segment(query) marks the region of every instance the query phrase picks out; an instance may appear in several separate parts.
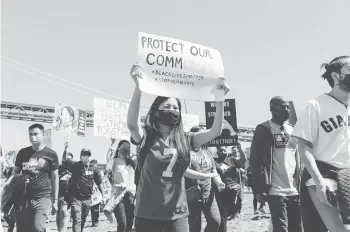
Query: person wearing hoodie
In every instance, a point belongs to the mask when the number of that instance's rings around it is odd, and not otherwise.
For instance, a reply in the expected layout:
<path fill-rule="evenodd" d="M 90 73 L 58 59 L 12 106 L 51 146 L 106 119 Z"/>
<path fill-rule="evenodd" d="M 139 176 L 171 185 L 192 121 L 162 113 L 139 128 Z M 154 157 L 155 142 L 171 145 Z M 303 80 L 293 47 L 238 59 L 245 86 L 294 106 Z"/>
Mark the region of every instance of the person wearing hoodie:
<path fill-rule="evenodd" d="M 300 199 L 299 195 L 300 177 L 300 159 L 296 144 L 291 138 L 293 127 L 287 123 L 290 114 L 289 103 L 284 97 L 277 96 L 270 100 L 270 110 L 272 114 L 272 119 L 262 123 L 256 127 L 251 146 L 251 152 L 250 157 L 251 161 L 252 181 L 253 186 L 257 199 L 261 204 L 267 200 L 270 209 L 273 227 L 273 232 L 302 232 L 302 226 L 300 208 Z"/>

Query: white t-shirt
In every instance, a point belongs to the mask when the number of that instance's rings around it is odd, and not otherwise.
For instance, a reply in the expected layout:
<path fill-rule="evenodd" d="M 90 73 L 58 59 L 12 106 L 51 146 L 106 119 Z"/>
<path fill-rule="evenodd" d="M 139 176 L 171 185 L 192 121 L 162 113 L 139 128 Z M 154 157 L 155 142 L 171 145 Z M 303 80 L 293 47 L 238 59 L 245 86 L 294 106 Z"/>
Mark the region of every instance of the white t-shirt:
<path fill-rule="evenodd" d="M 333 97 L 327 94 L 324 94 L 314 99 L 309 101 L 308 104 L 299 117 L 297 122 L 294 128 L 292 136 L 308 141 L 313 145 L 313 153 L 315 160 L 319 160 L 339 168 L 350 168 L 350 133 L 348 124 L 349 122 L 349 115 L 347 107 L 342 103 Z"/>
<path fill-rule="evenodd" d="M 296 145 L 289 136 L 292 134 L 293 128 L 286 123 L 282 126 L 285 128 L 283 132 L 281 129 L 281 125 L 276 124 L 270 120 L 268 121 L 270 128 L 272 134 L 274 139 L 273 154 L 272 158 L 273 158 L 272 172 L 271 176 L 272 180 L 272 185 L 269 191 L 269 195 L 288 196 L 299 195 L 297 190 L 295 181 L 294 176 L 296 169 Z"/>

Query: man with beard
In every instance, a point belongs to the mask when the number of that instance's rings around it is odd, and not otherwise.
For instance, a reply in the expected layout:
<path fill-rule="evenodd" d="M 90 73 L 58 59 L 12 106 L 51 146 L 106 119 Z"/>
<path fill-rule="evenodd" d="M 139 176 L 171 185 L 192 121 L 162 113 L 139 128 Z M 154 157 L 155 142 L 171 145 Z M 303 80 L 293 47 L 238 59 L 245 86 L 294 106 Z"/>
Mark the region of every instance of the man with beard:
<path fill-rule="evenodd" d="M 15 214 L 16 226 L 18 232 L 46 232 L 45 222 L 53 206 L 54 210 L 57 210 L 58 190 L 59 190 L 58 159 L 57 153 L 43 144 L 43 137 L 44 127 L 40 124 L 34 124 L 29 127 L 29 138 L 32 145 L 22 149 L 18 152 L 15 163 L 14 173 L 21 173 L 29 176 L 29 182 L 27 186 L 25 197 L 21 203 L 16 202 Z M 50 200 L 53 195 L 53 202 Z"/>
<path fill-rule="evenodd" d="M 260 124 L 256 127 L 254 136 L 252 141 L 250 159 L 251 159 L 252 183 L 257 199 L 261 204 L 267 200 L 271 213 L 273 228 L 273 232 L 302 232 L 302 226 L 300 212 L 300 201 L 298 189 L 299 183 L 300 158 L 294 142 L 289 138 L 294 128 L 285 122 L 289 119 L 289 102 L 283 97 L 278 96 L 271 99 L 270 104 L 270 110 L 272 114 L 272 119 Z"/>
<path fill-rule="evenodd" d="M 239 175 L 240 167 L 242 167 L 247 160 L 245 155 L 241 148 L 239 149 L 240 153 L 240 158 L 236 159 L 232 157 L 228 157 L 227 148 L 226 146 L 218 146 L 217 149 L 217 158 L 215 158 L 217 172 L 221 175 L 220 176 L 226 187 L 222 192 L 216 191 L 216 197 L 221 217 L 221 221 L 220 226 L 218 232 L 227 232 L 227 221 L 230 216 L 235 216 L 238 210 L 237 209 L 236 203 L 241 191 L 241 186 L 239 180 Z"/>
<path fill-rule="evenodd" d="M 70 184 L 68 192 L 70 196 L 70 200 L 69 205 L 71 205 L 71 211 L 73 222 L 73 227 L 72 225 L 73 232 L 79 232 L 83 231 L 84 226 L 91 207 L 91 196 L 93 191 L 93 187 L 94 181 L 98 187 L 103 197 L 104 196 L 101 185 L 102 181 L 100 173 L 97 167 L 90 165 L 90 161 L 91 153 L 90 149 L 83 148 L 81 152 L 79 162 L 75 162 L 69 159 L 66 159 L 66 155 L 64 152 L 63 159 L 63 164 L 72 174 L 70 181 Z M 66 145 L 68 148 L 68 143 Z"/>
<path fill-rule="evenodd" d="M 330 231 L 343 232 L 350 230 L 349 198 L 345 199 L 342 197 L 343 191 L 349 193 L 349 183 L 345 183 L 339 180 L 344 172 L 349 176 L 350 170 L 350 153 L 349 112 L 348 107 L 350 96 L 350 56 L 341 56 L 332 60 L 329 64 L 325 64 L 320 67 L 325 69 L 322 77 L 327 80 L 332 89 L 330 93 L 323 94 L 310 101 L 299 117 L 294 130 L 293 135 L 297 138 L 302 161 L 305 166 L 303 173 L 301 185 L 301 210 L 305 232 L 309 232 L 313 231 L 322 232 Z"/>

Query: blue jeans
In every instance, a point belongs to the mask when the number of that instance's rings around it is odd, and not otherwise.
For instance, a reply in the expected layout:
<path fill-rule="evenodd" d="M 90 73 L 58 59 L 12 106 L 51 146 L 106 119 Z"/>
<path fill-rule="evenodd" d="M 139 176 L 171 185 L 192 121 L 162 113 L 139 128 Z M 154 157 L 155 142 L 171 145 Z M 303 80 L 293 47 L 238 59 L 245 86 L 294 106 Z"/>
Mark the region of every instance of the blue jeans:
<path fill-rule="evenodd" d="M 91 206 L 91 220 L 93 225 L 97 225 L 99 222 L 100 207 L 100 203 L 98 204 L 97 204 L 93 206 Z"/>
<path fill-rule="evenodd" d="M 117 221 L 117 232 L 131 232 L 132 230 L 133 223 L 134 219 L 134 200 L 130 193 L 126 193 L 121 202 L 117 204 L 114 210 L 114 214 Z"/>
<path fill-rule="evenodd" d="M 295 196 L 282 196 L 268 195 L 267 200 L 269 205 L 273 227 L 273 232 L 303 232 L 302 225 L 300 209 L 300 199 L 299 195 Z"/>
<path fill-rule="evenodd" d="M 190 214 L 188 220 L 189 220 L 189 224 L 190 232 L 200 232 L 201 230 L 201 213 L 203 212 L 207 222 L 206 229 L 205 227 L 204 232 L 217 232 L 219 228 L 221 220 L 219 209 L 216 201 L 214 193 L 212 192 L 209 196 L 204 202 L 188 203 L 189 211 Z"/>
<path fill-rule="evenodd" d="M 16 226 L 17 232 L 46 232 L 46 227 L 44 226 L 51 210 L 52 203 L 50 198 L 43 198 L 39 199 L 25 200 L 21 205 L 16 205 L 15 210 L 15 214 Z"/>
<path fill-rule="evenodd" d="M 91 199 L 87 200 L 79 200 L 73 197 L 71 201 L 71 211 L 73 222 L 73 227 L 72 225 L 73 232 L 82 232 L 86 221 L 86 219 L 89 213 L 91 205 Z"/>

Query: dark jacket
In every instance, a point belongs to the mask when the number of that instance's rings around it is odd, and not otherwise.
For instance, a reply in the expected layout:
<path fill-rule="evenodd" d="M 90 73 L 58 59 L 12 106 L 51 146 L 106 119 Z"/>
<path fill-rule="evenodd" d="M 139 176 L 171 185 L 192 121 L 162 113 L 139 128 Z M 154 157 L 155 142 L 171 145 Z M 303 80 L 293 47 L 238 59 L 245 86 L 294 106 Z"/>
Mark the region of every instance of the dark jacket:
<path fill-rule="evenodd" d="M 7 180 L 3 188 L 1 202 L 2 211 L 6 214 L 10 211 L 13 205 L 20 205 L 25 201 L 26 197 L 26 193 L 27 185 L 29 182 L 29 176 L 24 174 L 14 174 Z"/>
<path fill-rule="evenodd" d="M 272 169 L 278 167 L 273 167 L 273 158 L 274 140 L 269 123 L 267 121 L 260 124 L 256 127 L 251 146 L 250 155 L 251 177 L 253 192 L 263 194 L 268 194 L 269 191 L 272 185 Z M 297 185 L 298 192 L 300 189 L 300 173 L 301 167 L 300 158 L 297 148 L 296 150 L 296 170 L 294 175 Z M 291 139 L 290 142 L 294 142 Z"/>

